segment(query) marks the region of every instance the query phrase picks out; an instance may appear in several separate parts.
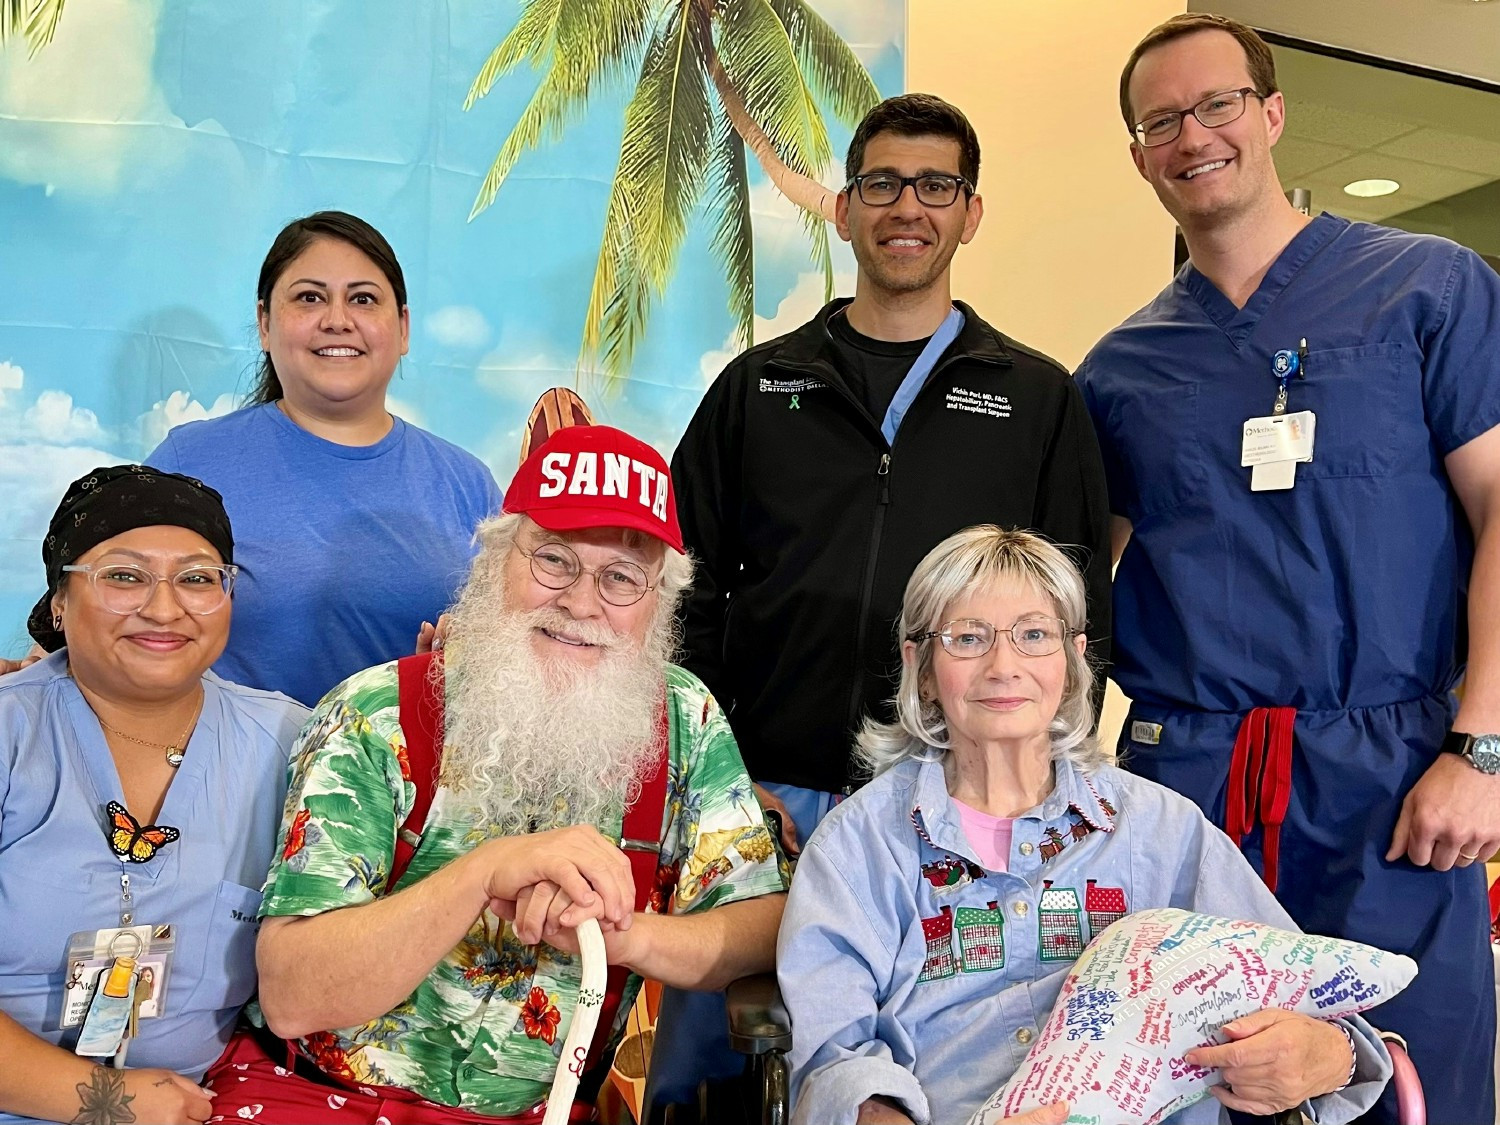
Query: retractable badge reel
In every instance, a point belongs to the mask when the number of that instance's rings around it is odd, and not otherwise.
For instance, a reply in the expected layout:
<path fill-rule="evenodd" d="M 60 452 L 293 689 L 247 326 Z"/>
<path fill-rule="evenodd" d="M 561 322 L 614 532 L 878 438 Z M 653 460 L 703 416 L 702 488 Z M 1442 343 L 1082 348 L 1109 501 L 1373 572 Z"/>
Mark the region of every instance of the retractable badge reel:
<path fill-rule="evenodd" d="M 158 852 L 181 836 L 175 828 L 153 825 L 141 826 L 119 802 L 110 801 L 106 809 L 106 837 L 112 854 L 120 860 L 118 927 L 73 933 L 67 945 L 60 1028 L 81 1026 L 74 1052 L 81 1056 L 112 1059 L 114 1067 L 123 1066 L 128 1043 L 137 1034 L 139 1019 L 157 1017 L 165 1013 L 166 993 L 175 947 L 174 926 L 138 923 L 130 865 L 148 863 Z"/>
<path fill-rule="evenodd" d="M 1249 419 L 1244 423 L 1242 439 L 1242 467 L 1251 467 L 1251 491 L 1287 490 L 1294 487 L 1296 464 L 1312 461 L 1316 419 L 1313 411 L 1287 412 L 1290 379 L 1305 378 L 1307 363 L 1307 343 L 1304 337 L 1296 351 L 1284 349 L 1276 353 L 1272 361 L 1272 374 L 1277 379 L 1278 387 L 1271 415 Z"/>

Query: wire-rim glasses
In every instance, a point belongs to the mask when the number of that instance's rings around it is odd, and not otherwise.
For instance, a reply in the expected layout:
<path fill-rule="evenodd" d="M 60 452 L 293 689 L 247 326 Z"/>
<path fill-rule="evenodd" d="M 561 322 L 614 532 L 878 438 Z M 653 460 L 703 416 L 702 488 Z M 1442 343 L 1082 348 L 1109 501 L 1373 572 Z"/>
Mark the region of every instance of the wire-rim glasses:
<path fill-rule="evenodd" d="M 1247 98 L 1253 96 L 1264 100 L 1265 96 L 1251 86 L 1212 94 L 1188 108 L 1157 112 L 1136 123 L 1131 130 L 1136 141 L 1143 147 L 1153 147 L 1172 142 L 1179 137 L 1185 116 L 1191 113 L 1205 128 L 1216 129 L 1238 120 L 1245 112 Z"/>
<path fill-rule="evenodd" d="M 230 598 L 239 570 L 237 565 L 199 565 L 186 568 L 170 576 L 160 576 L 140 566 L 114 563 L 98 565 L 64 565 L 62 572 L 86 574 L 100 603 L 109 612 L 123 616 L 134 614 L 145 608 L 154 597 L 158 583 L 166 582 L 183 611 L 195 616 L 207 615 L 219 610 Z"/>
<path fill-rule="evenodd" d="M 643 567 L 627 559 L 617 559 L 597 568 L 585 567 L 571 548 L 562 543 L 546 542 L 530 551 L 518 545 L 516 549 L 529 560 L 531 572 L 537 582 L 551 590 L 564 590 L 573 586 L 584 573 L 592 575 L 601 600 L 617 607 L 633 605 L 655 588 Z"/>
<path fill-rule="evenodd" d="M 1078 635 L 1078 630 L 1070 629 L 1063 619 L 1040 614 L 1031 614 L 1019 618 L 1006 629 L 1002 629 L 987 621 L 974 618 L 955 619 L 944 623 L 936 630 L 916 633 L 907 638 L 915 642 L 930 639 L 938 639 L 947 653 L 957 658 L 970 659 L 981 657 L 989 653 L 999 635 L 1007 634 L 1016 651 L 1026 656 L 1040 657 L 1054 654 L 1061 650 L 1066 639 Z"/>

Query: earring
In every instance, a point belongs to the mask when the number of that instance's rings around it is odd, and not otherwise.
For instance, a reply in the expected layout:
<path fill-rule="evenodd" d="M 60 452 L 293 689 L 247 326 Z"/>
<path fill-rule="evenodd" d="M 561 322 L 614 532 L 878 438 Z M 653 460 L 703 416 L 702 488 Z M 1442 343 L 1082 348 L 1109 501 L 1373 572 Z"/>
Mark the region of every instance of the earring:
<path fill-rule="evenodd" d="M 55 614 L 53 618 L 53 625 L 54 631 L 61 631 L 62 627 L 62 618 L 61 614 Z"/>

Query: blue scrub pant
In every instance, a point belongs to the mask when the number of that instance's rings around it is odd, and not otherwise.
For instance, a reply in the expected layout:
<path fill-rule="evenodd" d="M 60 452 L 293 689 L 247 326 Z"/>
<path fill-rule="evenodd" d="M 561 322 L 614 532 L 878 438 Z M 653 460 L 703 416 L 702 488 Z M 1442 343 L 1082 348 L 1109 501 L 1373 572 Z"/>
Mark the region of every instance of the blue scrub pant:
<path fill-rule="evenodd" d="M 721 992 L 699 992 L 673 988 L 663 988 L 645 1100 L 646 1105 L 692 1102 L 700 1081 L 726 1079 L 742 1073 L 745 1059 L 728 1045 L 725 997 Z M 799 843 L 804 844 L 816 826 L 833 806 L 843 799 L 843 795 L 772 783 L 762 783 L 765 788 L 783 801 L 797 827 Z"/>
<path fill-rule="evenodd" d="M 1403 1035 L 1425 1089 L 1429 1121 L 1437 1125 L 1491 1125 L 1494 1121 L 1495 992 L 1486 883 L 1482 864 L 1440 873 L 1402 859 L 1392 864 L 1384 860 L 1405 795 L 1436 757 L 1452 713 L 1447 695 L 1347 711 L 1299 711 L 1294 728 L 1291 800 L 1280 835 L 1278 900 L 1305 931 L 1348 938 L 1415 958 L 1420 972 L 1405 992 L 1365 1014 L 1374 1026 Z M 1223 825 L 1230 759 L 1242 715 L 1175 710 L 1139 703 L 1132 708 L 1120 745 L 1121 766 L 1172 788 L 1195 801 L 1216 824 Z M 1141 745 L 1128 739 L 1133 719 L 1163 725 L 1159 745 Z M 1388 1089 L 1378 1106 L 1361 1121 L 1389 1125 L 1396 1123 L 1394 1096 Z M 1245 855 L 1261 871 L 1263 830 L 1256 828 L 1244 843 Z"/>

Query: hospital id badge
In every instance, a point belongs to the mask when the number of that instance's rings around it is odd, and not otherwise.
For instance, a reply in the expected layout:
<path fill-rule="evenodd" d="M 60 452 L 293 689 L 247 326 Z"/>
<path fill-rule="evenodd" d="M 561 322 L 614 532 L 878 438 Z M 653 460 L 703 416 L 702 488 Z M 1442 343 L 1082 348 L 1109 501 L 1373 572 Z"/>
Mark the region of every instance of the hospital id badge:
<path fill-rule="evenodd" d="M 1258 464 L 1252 468 L 1250 486 L 1252 492 L 1280 490 L 1289 490 L 1295 487 L 1295 470 L 1299 462 L 1290 460 Z"/>
<path fill-rule="evenodd" d="M 1301 411 L 1296 413 L 1267 416 L 1247 419 L 1243 426 L 1241 467 L 1252 467 L 1280 462 L 1307 462 L 1312 460 L 1315 434 L 1316 418 L 1313 411 Z"/>
<path fill-rule="evenodd" d="M 95 999 L 101 981 L 118 958 L 127 957 L 135 961 L 138 980 L 146 992 L 137 1012 L 138 1018 L 154 1018 L 165 1014 L 167 989 L 175 947 L 175 936 L 171 925 L 136 925 L 75 933 L 70 938 L 65 962 L 64 993 L 58 1027 L 69 1028 L 82 1024 Z"/>

